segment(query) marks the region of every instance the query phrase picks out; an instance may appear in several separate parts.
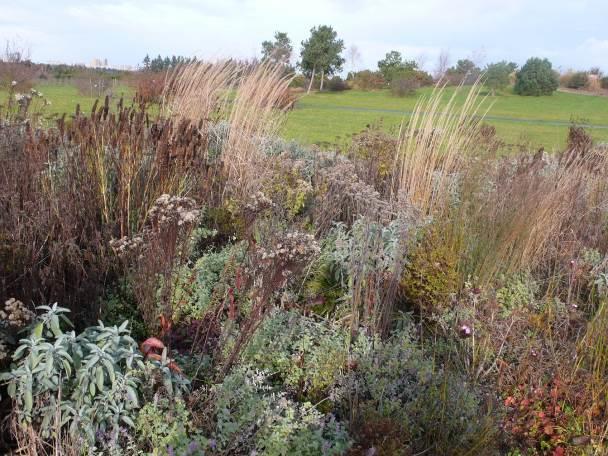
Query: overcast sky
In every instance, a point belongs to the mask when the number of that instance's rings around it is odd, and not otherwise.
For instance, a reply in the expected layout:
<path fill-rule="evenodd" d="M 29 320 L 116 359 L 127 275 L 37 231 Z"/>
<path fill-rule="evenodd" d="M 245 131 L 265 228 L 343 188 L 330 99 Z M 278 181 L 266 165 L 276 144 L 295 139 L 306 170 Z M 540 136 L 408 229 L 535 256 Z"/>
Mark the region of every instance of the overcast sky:
<path fill-rule="evenodd" d="M 407 57 L 421 61 L 428 70 L 432 69 L 441 50 L 449 51 L 452 63 L 459 58 L 474 57 L 480 64 L 505 59 L 522 63 L 530 56 L 549 57 L 557 68 L 587 69 L 598 65 L 608 72 L 608 0 L 266 0 L 0 0 L 0 40 L 18 39 L 30 48 L 32 60 L 46 62 L 88 63 L 94 58 L 107 58 L 109 63 L 119 65 L 138 65 L 145 55 L 196 55 L 203 58 L 259 56 L 261 41 L 271 38 L 275 31 L 286 31 L 292 40 L 296 56 L 312 25 L 331 24 L 347 46 L 356 45 L 362 54 L 358 68 L 374 67 L 389 49 L 399 50 Z"/>

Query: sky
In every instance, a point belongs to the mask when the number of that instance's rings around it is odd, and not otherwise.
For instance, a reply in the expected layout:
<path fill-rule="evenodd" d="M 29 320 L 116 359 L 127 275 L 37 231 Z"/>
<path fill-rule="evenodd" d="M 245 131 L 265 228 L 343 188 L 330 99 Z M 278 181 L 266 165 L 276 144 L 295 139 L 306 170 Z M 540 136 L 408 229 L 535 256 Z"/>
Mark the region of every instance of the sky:
<path fill-rule="evenodd" d="M 309 35 L 311 26 L 332 25 L 348 49 L 354 45 L 359 50 L 360 59 L 345 64 L 345 70 L 371 68 L 390 50 L 399 50 L 407 59 L 416 59 L 427 71 L 434 69 L 440 52 L 448 51 L 451 63 L 461 58 L 471 58 L 481 66 L 503 59 L 522 64 L 530 56 L 548 57 L 558 69 L 587 69 L 596 65 L 608 73 L 608 0 L 264 0 L 0 0 L 0 42 L 15 41 L 30 49 L 32 60 L 39 62 L 90 63 L 94 58 L 105 59 L 112 65 L 139 65 L 146 54 L 197 56 L 206 60 L 229 57 L 248 58 L 260 55 L 261 41 L 272 38 L 275 31 L 287 32 L 294 46 L 294 62 L 299 54 L 300 44 Z"/>

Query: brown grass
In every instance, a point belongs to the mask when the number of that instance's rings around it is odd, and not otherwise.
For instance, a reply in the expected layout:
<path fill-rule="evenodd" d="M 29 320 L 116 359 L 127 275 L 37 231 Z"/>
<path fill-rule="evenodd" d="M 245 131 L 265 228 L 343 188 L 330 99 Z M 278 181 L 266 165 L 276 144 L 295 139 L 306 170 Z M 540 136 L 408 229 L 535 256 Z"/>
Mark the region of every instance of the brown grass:
<path fill-rule="evenodd" d="M 457 89 L 444 105 L 444 86 L 436 86 L 429 98 L 423 98 L 417 104 L 409 122 L 400 133 L 400 141 L 395 157 L 395 177 L 393 199 L 404 199 L 420 208 L 424 213 L 429 214 L 444 208 L 449 196 L 449 188 L 455 175 L 459 170 L 466 155 L 470 153 L 476 138 L 479 124 L 485 114 L 482 110 L 484 100 L 478 100 L 481 86 L 478 82 L 471 87 L 462 106 L 456 106 L 456 96 L 462 88 Z"/>
<path fill-rule="evenodd" d="M 260 175 L 265 169 L 263 163 L 266 158 L 263 149 L 264 141 L 276 134 L 281 123 L 286 106 L 284 101 L 291 78 L 285 75 L 283 67 L 269 63 L 254 65 L 241 65 L 229 61 L 213 63 L 201 62 L 187 65 L 178 69 L 172 76 L 165 95 L 164 110 L 169 116 L 203 121 L 201 128 L 209 128 L 209 123 L 227 121 L 229 125 L 229 132 L 222 148 L 222 157 L 225 173 L 228 178 L 228 189 L 235 197 L 244 198 L 255 191 Z"/>

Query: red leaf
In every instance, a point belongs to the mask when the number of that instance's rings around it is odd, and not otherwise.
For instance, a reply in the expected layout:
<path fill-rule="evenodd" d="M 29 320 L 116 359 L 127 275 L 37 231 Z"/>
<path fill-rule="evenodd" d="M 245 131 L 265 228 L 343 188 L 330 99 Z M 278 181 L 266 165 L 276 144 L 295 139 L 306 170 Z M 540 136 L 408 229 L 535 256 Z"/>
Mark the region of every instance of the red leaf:
<path fill-rule="evenodd" d="M 160 340 L 154 337 L 150 337 L 143 342 L 140 347 L 141 350 L 144 355 L 148 355 L 151 351 L 156 350 L 161 350 L 165 348 L 165 347 L 164 343 Z"/>

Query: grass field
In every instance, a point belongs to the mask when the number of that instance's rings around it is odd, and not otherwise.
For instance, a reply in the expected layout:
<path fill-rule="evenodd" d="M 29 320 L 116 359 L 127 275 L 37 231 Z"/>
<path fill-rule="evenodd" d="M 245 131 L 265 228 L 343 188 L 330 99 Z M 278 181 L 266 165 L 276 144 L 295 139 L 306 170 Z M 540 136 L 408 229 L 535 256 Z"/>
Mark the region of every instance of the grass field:
<path fill-rule="evenodd" d="M 283 136 L 307 144 L 318 144 L 324 146 L 346 144 L 352 135 L 364 129 L 366 125 L 380 123 L 385 129 L 396 128 L 412 111 L 419 97 L 428 96 L 432 89 L 426 88 L 418 91 L 417 95 L 403 98 L 392 97 L 388 91 L 355 91 L 314 93 L 302 96 L 290 113 L 282 132 Z M 529 145 L 533 147 L 543 146 L 549 150 L 563 146 L 571 119 L 589 125 L 589 130 L 595 139 L 602 142 L 608 141 L 608 97 L 558 92 L 549 97 L 522 97 L 511 94 L 487 97 L 487 102 L 492 106 L 485 121 L 496 127 L 499 136 L 509 145 Z M 46 109 L 45 115 L 73 113 L 77 102 L 86 113 L 97 97 L 81 94 L 76 87 L 70 85 L 42 84 L 37 87 L 52 104 Z M 133 88 L 126 86 L 118 86 L 113 89 L 113 105 L 122 95 L 128 103 L 134 94 Z M 462 102 L 467 94 L 463 91 L 457 95 L 457 102 Z M 453 93 L 454 88 L 447 88 L 446 99 Z M 0 101 L 6 95 L 0 93 Z"/>
<path fill-rule="evenodd" d="M 89 112 L 97 97 L 89 95 L 82 94 L 75 86 L 67 84 L 42 84 L 35 86 L 51 104 L 44 109 L 44 116 L 60 115 L 64 113 L 70 114 L 74 113 L 77 104 L 80 104 L 82 112 Z M 125 103 L 130 102 L 134 94 L 134 90 L 130 87 L 126 86 L 116 86 L 112 91 L 112 105 L 114 106 L 122 95 L 125 99 Z M 6 99 L 6 92 L 0 91 L 0 104 L 3 104 Z"/>
<path fill-rule="evenodd" d="M 537 147 L 541 145 L 549 150 L 563 146 L 571 120 L 590 125 L 588 129 L 597 141 L 608 141 L 608 98 L 588 95 L 557 92 L 551 97 L 523 97 L 511 94 L 488 96 L 487 100 L 491 105 L 486 121 L 496 127 L 498 135 L 508 144 L 522 144 Z M 418 91 L 417 95 L 403 98 L 392 97 L 388 91 L 355 91 L 315 93 L 303 96 L 290 114 L 283 132 L 285 137 L 303 142 L 324 145 L 345 143 L 352 134 L 360 131 L 370 124 L 381 122 L 384 128 L 397 127 L 414 107 L 419 97 L 429 95 L 432 89 L 426 88 Z M 457 102 L 462 102 L 467 94 L 463 91 L 457 95 Z M 447 88 L 446 99 L 453 93 L 454 88 Z"/>

